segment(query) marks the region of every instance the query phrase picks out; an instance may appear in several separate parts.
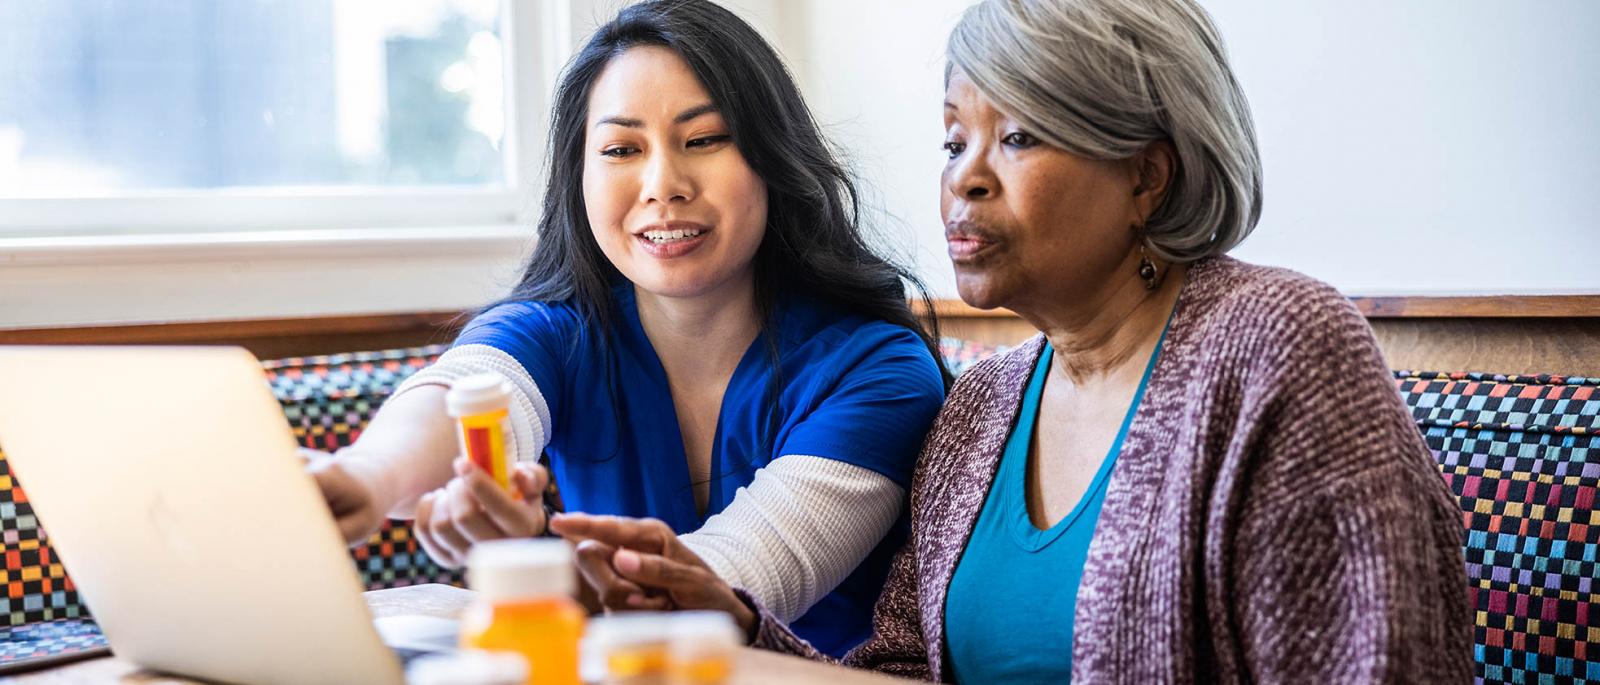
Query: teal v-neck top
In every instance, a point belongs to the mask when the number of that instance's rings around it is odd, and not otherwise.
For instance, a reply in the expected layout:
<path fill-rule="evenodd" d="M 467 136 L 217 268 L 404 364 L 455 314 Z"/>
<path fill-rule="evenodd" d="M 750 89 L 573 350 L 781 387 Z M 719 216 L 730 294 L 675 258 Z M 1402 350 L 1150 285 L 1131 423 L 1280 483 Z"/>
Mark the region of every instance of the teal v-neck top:
<path fill-rule="evenodd" d="M 454 345 L 486 344 L 513 356 L 530 375 L 547 404 L 552 425 L 545 455 L 567 511 L 662 519 L 678 534 L 693 532 L 733 501 L 739 489 L 751 484 L 756 470 L 788 454 L 837 459 L 876 472 L 908 486 L 922 440 L 944 398 L 940 368 L 924 342 L 910 329 L 856 313 L 832 303 L 797 295 L 779 298 L 772 341 L 778 354 L 774 365 L 766 333 L 750 344 L 724 391 L 713 446 L 709 501 L 704 514 L 697 511 L 683 441 L 665 370 L 640 321 L 633 287 L 625 284 L 613 290 L 617 319 L 609 331 L 596 330 L 571 302 L 521 302 L 499 305 L 473 318 Z M 871 635 L 871 614 L 894 554 L 909 530 L 904 518 L 847 579 L 790 625 L 822 651 L 838 657 Z"/>
<path fill-rule="evenodd" d="M 1163 331 L 1115 438 L 1083 497 L 1065 517 L 1048 529 L 1038 529 L 1029 517 L 1026 499 L 1026 473 L 1041 398 L 1053 351 L 1047 342 L 1025 389 L 1017 420 L 1004 447 L 996 475 L 948 589 L 945 610 L 947 652 L 953 674 L 959 683 L 1061 683 L 1070 681 L 1075 604 L 1086 558 L 1104 499 L 1107 483 L 1164 341 Z"/>

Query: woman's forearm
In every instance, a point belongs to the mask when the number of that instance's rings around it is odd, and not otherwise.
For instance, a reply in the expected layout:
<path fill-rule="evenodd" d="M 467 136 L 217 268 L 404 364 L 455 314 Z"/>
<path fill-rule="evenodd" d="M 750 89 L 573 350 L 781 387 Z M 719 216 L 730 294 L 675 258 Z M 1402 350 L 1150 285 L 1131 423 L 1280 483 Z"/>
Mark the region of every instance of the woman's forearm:
<path fill-rule="evenodd" d="M 369 482 L 385 511 L 396 518 L 411 518 L 418 497 L 446 483 L 452 477 L 451 462 L 459 453 L 455 424 L 446 412 L 444 396 L 452 382 L 476 374 L 495 374 L 505 379 L 511 386 L 510 431 L 506 437 L 509 456 L 515 461 L 536 462 L 550 435 L 550 410 L 540 389 L 520 363 L 504 351 L 484 345 L 466 345 L 446 351 L 436 363 L 409 377 L 381 408 L 355 445 L 340 452 L 351 460 L 350 469 Z"/>
<path fill-rule="evenodd" d="M 740 491 L 735 500 L 697 531 L 679 537 L 728 584 L 746 590 L 783 621 L 793 621 L 844 580 L 881 541 L 903 509 L 904 490 L 892 480 L 866 468 L 824 457 L 787 455 L 759 470 L 751 484 Z"/>
<path fill-rule="evenodd" d="M 453 476 L 451 463 L 459 451 L 453 422 L 445 411 L 444 398 L 447 389 L 440 385 L 421 385 L 393 397 L 383 405 L 355 443 L 337 454 L 343 466 L 354 475 L 367 483 L 379 508 L 394 518 L 410 518 L 418 497 L 442 485 Z"/>

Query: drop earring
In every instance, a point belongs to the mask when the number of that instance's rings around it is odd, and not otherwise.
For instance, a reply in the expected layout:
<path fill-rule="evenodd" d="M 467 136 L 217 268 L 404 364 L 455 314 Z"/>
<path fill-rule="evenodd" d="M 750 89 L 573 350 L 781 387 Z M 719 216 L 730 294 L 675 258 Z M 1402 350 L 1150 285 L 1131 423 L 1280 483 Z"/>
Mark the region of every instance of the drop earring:
<path fill-rule="evenodd" d="M 1139 244 L 1140 254 L 1140 258 L 1138 268 L 1138 275 L 1142 279 L 1147 290 L 1153 290 L 1158 287 L 1160 280 L 1160 275 L 1154 264 L 1149 258 L 1142 239 Z"/>

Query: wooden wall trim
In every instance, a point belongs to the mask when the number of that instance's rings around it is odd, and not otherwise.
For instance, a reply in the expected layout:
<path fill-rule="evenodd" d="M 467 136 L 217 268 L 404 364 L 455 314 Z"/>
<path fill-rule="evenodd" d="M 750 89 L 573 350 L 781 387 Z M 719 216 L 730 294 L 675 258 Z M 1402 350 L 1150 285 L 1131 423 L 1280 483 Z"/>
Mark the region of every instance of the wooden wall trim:
<path fill-rule="evenodd" d="M 1533 296 L 1350 297 L 1360 312 L 1369 318 L 1579 318 L 1600 317 L 1600 295 L 1543 295 Z M 940 317 L 965 318 L 1009 318 L 1017 315 L 1005 309 L 982 310 L 972 307 L 957 299 L 942 299 L 933 301 L 933 309 Z M 912 308 L 920 314 L 928 310 L 917 301 Z"/>
<path fill-rule="evenodd" d="M 366 314 L 267 319 L 251 319 L 149 324 L 124 324 L 0 329 L 0 344 L 123 344 L 224 342 L 240 337 L 278 337 L 317 334 L 331 335 L 397 333 L 427 331 L 459 327 L 461 311 L 428 311 L 387 314 Z M 1600 295 L 1554 295 L 1548 296 L 1352 297 L 1352 301 L 1367 318 L 1575 318 L 1600 317 Z M 942 318 L 1014 318 L 1018 315 L 1004 308 L 981 310 L 956 299 L 934 299 L 933 311 Z M 913 301 L 913 310 L 921 315 L 929 310 L 921 301 Z"/>
<path fill-rule="evenodd" d="M 1600 295 L 1547 295 L 1543 296 L 1467 296 L 1445 297 L 1356 297 L 1350 298 L 1367 318 L 1585 318 L 1600 317 Z"/>
<path fill-rule="evenodd" d="M 459 311 L 426 311 L 422 312 L 175 323 L 0 329 L 0 344 L 226 344 L 243 346 L 262 358 L 312 355 L 449 342 L 466 319 Z M 1356 297 L 1351 300 L 1377 326 L 1379 321 L 1458 321 L 1462 325 L 1447 329 L 1451 339 L 1468 334 L 1475 322 L 1502 321 L 1507 323 L 1545 321 L 1553 325 L 1568 319 L 1581 328 L 1569 332 L 1578 343 L 1564 354 L 1589 357 L 1595 328 L 1584 321 L 1600 326 L 1600 295 L 1566 295 L 1554 296 L 1460 297 Z M 933 309 L 940 317 L 944 335 L 997 344 L 1012 344 L 1033 334 L 1033 328 L 1007 309 L 979 310 L 955 299 L 934 300 Z M 1436 337 L 1410 340 L 1410 346 L 1430 347 L 1445 344 Z M 919 313 L 927 312 L 927 306 L 915 301 L 912 308 Z"/>
<path fill-rule="evenodd" d="M 393 333 L 435 329 L 449 324 L 459 312 L 419 312 L 415 313 L 211 321 L 158 324 L 134 324 L 70 327 L 52 327 L 0 330 L 0 344 L 139 344 L 162 343 L 189 344 L 226 341 L 241 337 L 276 337 L 321 334 Z"/>
<path fill-rule="evenodd" d="M 195 322 L 11 329 L 0 329 L 0 344 L 87 344 L 236 345 L 244 347 L 261 358 L 300 356 L 403 347 L 449 342 L 465 320 L 460 311 L 430 311 L 423 312 Z"/>
<path fill-rule="evenodd" d="M 941 318 L 949 317 L 958 318 L 1017 318 L 1016 314 L 1008 309 L 1000 308 L 985 310 L 976 308 L 958 299 L 933 299 L 932 303 L 933 311 Z M 912 310 L 921 317 L 927 313 L 928 307 L 920 300 L 912 300 L 911 304 Z"/>

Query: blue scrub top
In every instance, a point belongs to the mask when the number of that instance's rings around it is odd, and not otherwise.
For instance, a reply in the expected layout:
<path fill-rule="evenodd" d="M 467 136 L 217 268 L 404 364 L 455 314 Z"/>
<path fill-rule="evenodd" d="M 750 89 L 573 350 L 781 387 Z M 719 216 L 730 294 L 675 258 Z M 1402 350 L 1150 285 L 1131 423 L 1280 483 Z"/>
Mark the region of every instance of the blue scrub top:
<path fill-rule="evenodd" d="M 614 290 L 618 318 L 609 336 L 592 329 L 571 303 L 522 302 L 499 305 L 477 316 L 465 328 L 454 345 L 486 344 L 515 357 L 530 374 L 548 404 L 553 426 L 545 452 L 567 511 L 661 519 L 679 534 L 693 532 L 732 501 L 738 489 L 751 483 L 756 470 L 784 455 L 807 455 L 835 459 L 876 471 L 907 488 L 923 438 L 944 399 L 941 371 L 923 341 L 911 330 L 802 296 L 780 297 L 775 330 L 780 370 L 775 417 L 769 416 L 772 369 L 765 334 L 754 341 L 739 363 L 724 394 L 711 457 L 713 478 L 705 517 L 697 514 L 683 442 L 664 369 L 640 322 L 631 284 Z M 907 528 L 904 514 L 891 532 L 847 579 L 790 626 L 823 652 L 838 657 L 871 635 L 871 615 L 893 555 L 903 542 Z"/>

